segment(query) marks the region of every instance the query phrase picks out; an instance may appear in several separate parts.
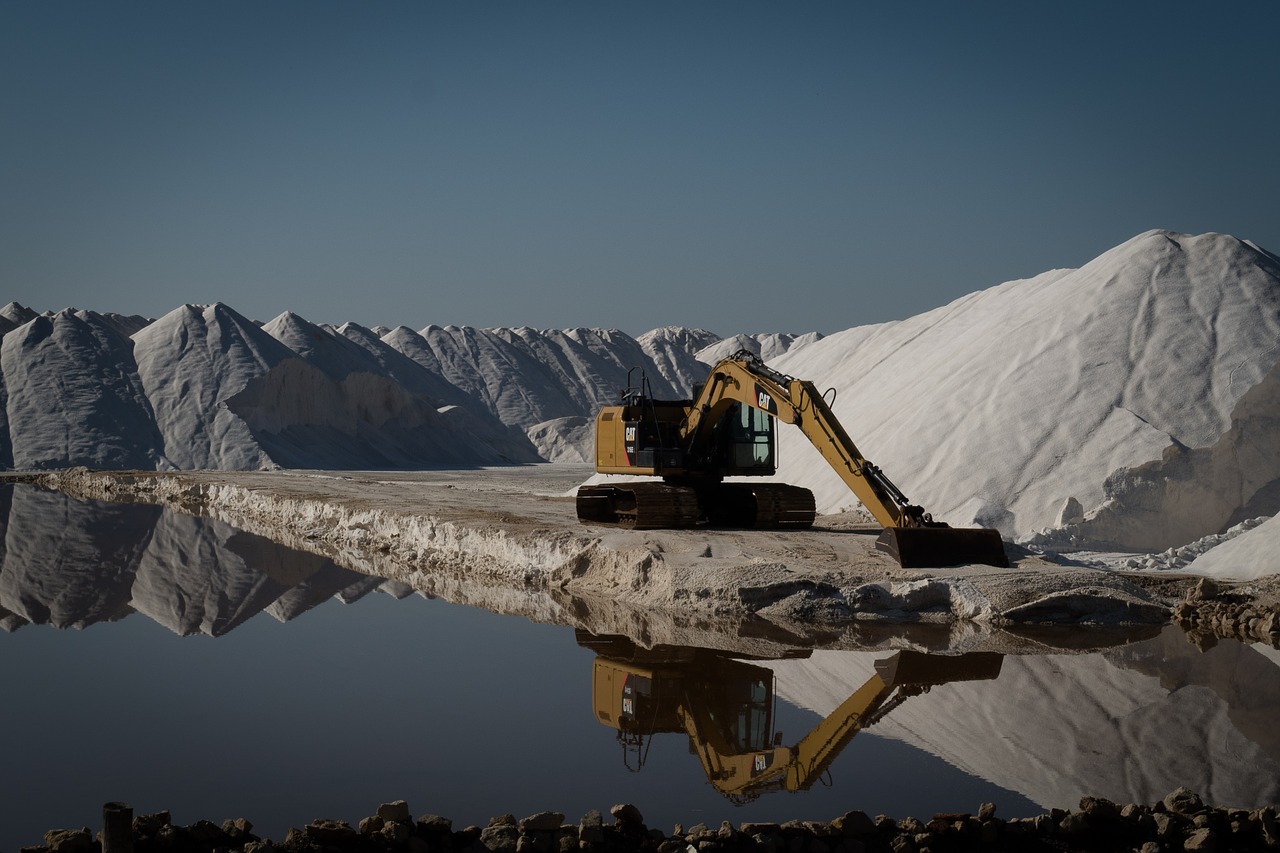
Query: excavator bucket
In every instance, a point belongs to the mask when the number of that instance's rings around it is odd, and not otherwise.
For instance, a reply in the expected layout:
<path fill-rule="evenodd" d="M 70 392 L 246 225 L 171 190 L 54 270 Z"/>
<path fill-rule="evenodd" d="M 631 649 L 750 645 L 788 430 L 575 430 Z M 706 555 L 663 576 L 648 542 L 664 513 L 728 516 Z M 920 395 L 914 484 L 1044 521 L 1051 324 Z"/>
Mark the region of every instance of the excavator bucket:
<path fill-rule="evenodd" d="M 946 526 L 921 527 L 886 528 L 876 541 L 877 549 L 890 554 L 905 568 L 938 568 L 961 565 L 978 564 L 1008 568 L 1009 562 L 998 530 L 983 528 L 953 528 Z"/>

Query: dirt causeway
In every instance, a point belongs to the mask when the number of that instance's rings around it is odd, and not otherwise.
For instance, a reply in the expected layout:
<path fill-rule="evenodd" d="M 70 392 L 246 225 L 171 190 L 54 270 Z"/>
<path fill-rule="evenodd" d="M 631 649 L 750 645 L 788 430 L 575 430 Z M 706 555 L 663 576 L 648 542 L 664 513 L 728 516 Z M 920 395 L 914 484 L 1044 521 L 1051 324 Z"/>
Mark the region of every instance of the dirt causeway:
<path fill-rule="evenodd" d="M 429 596 L 600 633 L 625 636 L 640 645 L 697 645 L 771 657 L 797 647 L 863 648 L 904 643 L 945 651 L 1103 645 L 1155 632 L 1196 586 L 1198 578 L 1168 574 L 1128 574 L 1052 564 L 1006 542 L 1012 567 L 967 566 L 908 571 L 873 546 L 878 529 L 851 516 L 820 516 L 812 530 L 793 532 L 729 530 L 633 531 L 583 525 L 576 518 L 572 492 L 590 473 L 588 466 L 547 464 L 506 468 L 405 472 L 266 471 L 252 472 L 101 472 L 82 469 L 10 476 L 85 499 L 143 501 L 214 518 L 296 548 L 324 555 L 345 567 L 405 582 Z M 1275 596 L 1265 583 L 1238 593 Z"/>

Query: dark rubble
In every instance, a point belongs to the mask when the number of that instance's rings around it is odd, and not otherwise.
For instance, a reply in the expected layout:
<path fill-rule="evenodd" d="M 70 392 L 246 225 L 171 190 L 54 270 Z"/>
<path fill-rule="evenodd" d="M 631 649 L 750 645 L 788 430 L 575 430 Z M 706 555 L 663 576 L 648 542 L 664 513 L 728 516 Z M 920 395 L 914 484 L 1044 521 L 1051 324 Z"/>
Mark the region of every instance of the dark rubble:
<path fill-rule="evenodd" d="M 1121 804 L 1085 796 L 1076 811 L 1056 809 L 1033 817 L 1001 819 L 993 803 L 982 804 L 976 813 L 939 814 L 926 821 L 910 817 L 901 820 L 853 811 L 827 822 L 745 823 L 735 827 L 726 821 L 718 827 L 676 825 L 670 833 L 647 827 L 634 804 L 614 805 L 609 822 L 597 811 L 588 812 L 578 823 L 566 823 L 563 813 L 544 812 L 518 820 L 512 814 L 493 818 L 486 827 L 472 826 L 455 829 L 450 819 L 430 814 L 413 819 L 405 801 L 384 804 L 354 827 L 343 821 L 320 819 L 290 830 L 280 842 L 257 837 L 245 819 L 228 820 L 219 825 L 203 820 L 188 826 L 173 825 L 167 812 L 133 818 L 131 839 L 113 834 L 107 843 L 88 828 L 46 832 L 44 845 L 24 848 L 19 853 L 350 853 L 704 853 L 950 853 L 954 851 L 1210 851 L 1280 851 L 1280 823 L 1275 805 L 1252 811 L 1205 805 L 1195 793 L 1182 787 L 1155 804 Z"/>

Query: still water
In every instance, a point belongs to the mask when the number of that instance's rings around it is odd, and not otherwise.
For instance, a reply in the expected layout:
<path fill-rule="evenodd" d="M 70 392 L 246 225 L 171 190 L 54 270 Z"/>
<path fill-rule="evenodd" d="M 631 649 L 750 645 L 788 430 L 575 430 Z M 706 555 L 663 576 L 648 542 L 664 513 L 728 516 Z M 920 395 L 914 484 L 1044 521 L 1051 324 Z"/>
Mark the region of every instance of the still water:
<path fill-rule="evenodd" d="M 801 651 L 782 661 L 735 661 L 702 649 L 640 649 L 627 642 L 446 603 L 208 520 L 143 505 L 84 503 L 29 487 L 0 488 L 3 551 L 0 575 L 0 852 L 38 842 L 49 827 L 98 826 L 102 802 L 125 800 L 139 813 L 169 809 L 177 823 L 245 817 L 271 839 L 320 816 L 356 821 L 387 800 L 407 799 L 414 814 L 445 814 L 459 827 L 505 813 L 565 812 L 570 818 L 623 801 L 637 804 L 650 825 L 831 818 L 850 810 L 926 817 L 994 801 L 1005 818 L 1075 805 L 1083 793 L 1148 801 L 1186 783 L 1217 802 L 1252 807 L 1280 800 L 1280 738 L 1273 720 L 1280 694 L 1280 654 L 1227 642 L 1203 654 L 1174 631 L 1139 643 L 1084 654 L 928 656 L 910 652 Z"/>

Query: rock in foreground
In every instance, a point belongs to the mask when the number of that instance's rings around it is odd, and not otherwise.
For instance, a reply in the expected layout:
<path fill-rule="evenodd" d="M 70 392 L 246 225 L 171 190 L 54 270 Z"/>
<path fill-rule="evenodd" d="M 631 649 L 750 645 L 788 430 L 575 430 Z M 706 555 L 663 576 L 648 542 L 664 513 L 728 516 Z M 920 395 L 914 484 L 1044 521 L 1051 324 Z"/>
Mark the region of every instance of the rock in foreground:
<path fill-rule="evenodd" d="M 246 819 L 226 820 L 220 826 L 204 819 L 186 827 L 174 825 L 166 812 L 134 818 L 130 839 L 110 832 L 94 837 L 89 828 L 46 832 L 43 845 L 23 848 L 21 853 L 216 853 L 267 853 L 278 850 L 290 853 L 368 853 L 455 851 L 474 853 L 687 853 L 922 853 L 927 850 L 1129 851 L 1196 850 L 1274 851 L 1280 848 L 1280 827 L 1275 806 L 1251 811 L 1205 805 L 1196 793 L 1181 787 L 1156 803 L 1121 805 L 1096 797 L 1083 797 L 1076 812 L 1057 808 L 1033 817 L 1001 819 L 995 804 L 983 803 L 975 813 L 935 814 L 931 819 L 874 817 L 855 810 L 827 822 L 793 820 L 785 823 L 699 824 L 687 829 L 677 823 L 671 833 L 646 827 L 639 809 L 630 803 L 612 806 L 613 823 L 604 822 L 599 811 L 591 811 L 577 823 L 565 823 L 563 813 L 545 811 L 517 821 L 511 814 L 491 819 L 487 827 L 454 828 L 450 819 L 431 814 L 412 819 L 405 801 L 384 804 L 354 827 L 342 820 L 317 819 L 300 828 L 291 828 L 281 842 L 260 838 Z M 107 804 L 118 813 L 121 803 Z"/>

